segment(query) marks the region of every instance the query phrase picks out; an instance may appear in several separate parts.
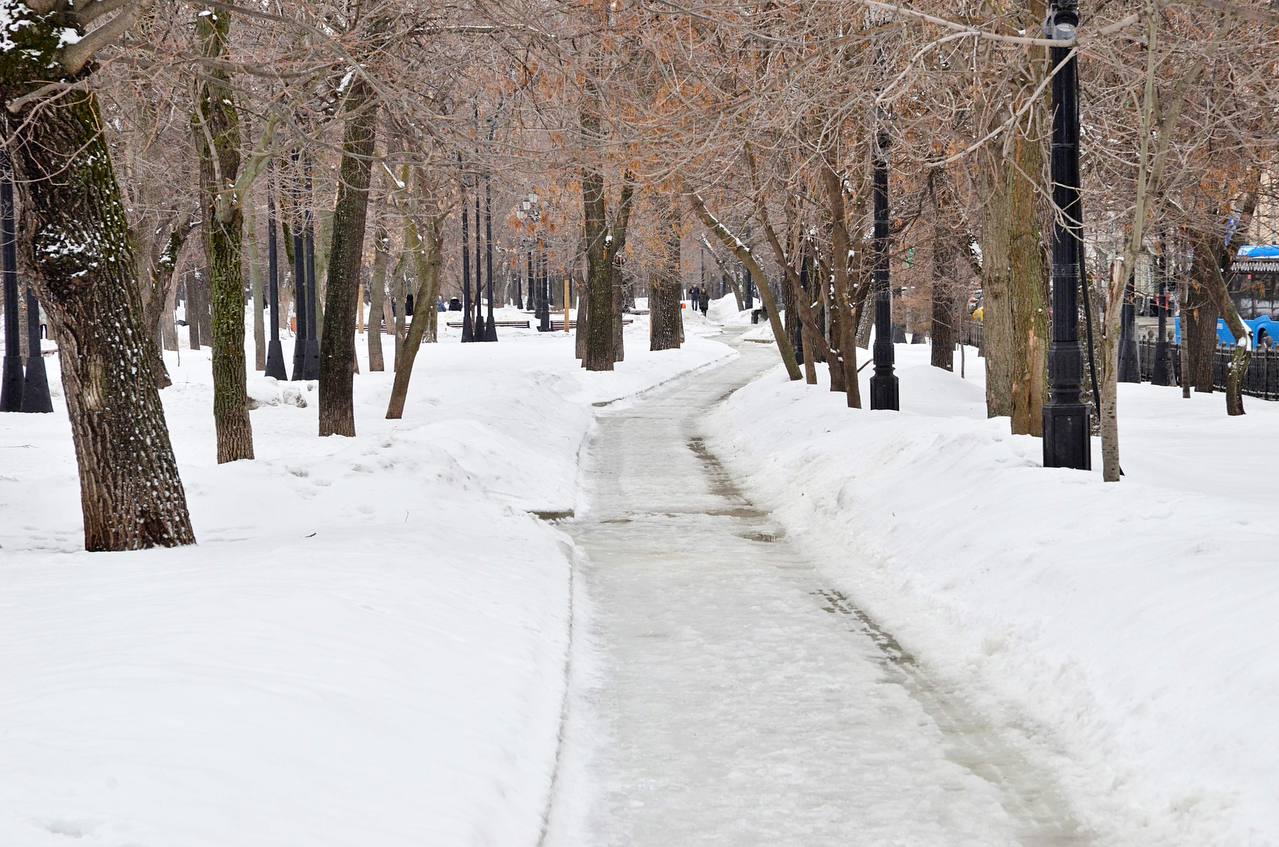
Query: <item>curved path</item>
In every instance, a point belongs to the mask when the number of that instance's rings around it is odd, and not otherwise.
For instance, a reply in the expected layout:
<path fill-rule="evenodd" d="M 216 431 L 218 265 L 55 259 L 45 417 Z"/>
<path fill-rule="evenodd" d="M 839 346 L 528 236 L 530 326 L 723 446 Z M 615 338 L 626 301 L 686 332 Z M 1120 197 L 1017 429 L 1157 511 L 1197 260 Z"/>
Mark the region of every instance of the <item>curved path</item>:
<path fill-rule="evenodd" d="M 545 843 L 562 847 L 618 847 L 897 845 L 903 846 L 1090 845 L 1047 775 L 1028 764 L 954 694 L 930 681 L 925 671 L 794 548 L 768 514 L 751 504 L 708 446 L 702 424 L 708 410 L 777 360 L 771 346 L 741 344 L 741 358 L 672 384 L 624 408 L 601 410 L 598 429 L 583 453 L 583 499 L 576 518 L 562 524 L 581 549 L 577 578 L 581 599 L 562 752 Z"/>

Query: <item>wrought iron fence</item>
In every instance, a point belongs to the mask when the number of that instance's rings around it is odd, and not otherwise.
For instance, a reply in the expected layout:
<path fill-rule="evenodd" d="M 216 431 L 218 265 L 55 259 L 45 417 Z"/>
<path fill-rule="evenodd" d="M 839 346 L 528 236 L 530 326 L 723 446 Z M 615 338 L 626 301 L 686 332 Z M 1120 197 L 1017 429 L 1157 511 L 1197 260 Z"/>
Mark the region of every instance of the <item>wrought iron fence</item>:
<path fill-rule="evenodd" d="M 1250 364 L 1244 379 L 1243 394 L 1265 400 L 1279 400 L 1279 350 L 1264 348 L 1253 352 Z M 1224 390 L 1234 349 L 1227 345 L 1221 345 L 1213 353 L 1213 384 L 1215 389 Z M 1156 347 L 1155 341 L 1141 341 L 1138 345 L 1141 379 L 1149 382 L 1153 376 Z M 1181 386 L 1181 356 L 1180 345 L 1168 344 L 1168 354 L 1173 374 L 1172 385 Z"/>
<path fill-rule="evenodd" d="M 1279 348 L 1263 348 L 1254 351 L 1244 381 L 1243 394 L 1265 400 L 1279 401 Z M 1213 389 L 1224 391 L 1233 351 L 1231 346 L 1221 345 L 1213 353 Z M 1138 342 L 1140 378 L 1145 382 L 1153 381 L 1156 344 L 1155 340 L 1142 340 Z M 1169 385 L 1176 387 L 1181 386 L 1181 345 L 1168 343 L 1169 368 L 1172 374 Z M 969 321 L 963 326 L 962 337 L 964 343 L 981 348 L 983 329 L 979 322 Z M 1085 357 L 1085 372 L 1088 366 Z"/>

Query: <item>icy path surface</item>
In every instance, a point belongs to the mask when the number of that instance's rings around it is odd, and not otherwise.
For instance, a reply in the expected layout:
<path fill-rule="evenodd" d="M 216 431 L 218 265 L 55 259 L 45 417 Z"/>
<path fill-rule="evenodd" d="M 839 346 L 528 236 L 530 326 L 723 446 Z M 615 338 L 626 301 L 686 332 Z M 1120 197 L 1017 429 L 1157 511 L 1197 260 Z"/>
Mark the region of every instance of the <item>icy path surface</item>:
<path fill-rule="evenodd" d="M 706 445 L 700 424 L 709 409 L 776 360 L 771 346 L 744 343 L 740 360 L 685 379 L 624 408 L 604 410 L 583 458 L 583 494 L 577 517 L 563 524 L 584 553 L 576 568 L 580 599 L 569 704 L 546 844 L 649 847 L 883 845 L 1093 845 L 1077 824 L 1048 774 L 1034 767 L 964 706 L 960 695 L 930 680 L 925 670 L 792 547 L 770 517 L 749 502 Z"/>

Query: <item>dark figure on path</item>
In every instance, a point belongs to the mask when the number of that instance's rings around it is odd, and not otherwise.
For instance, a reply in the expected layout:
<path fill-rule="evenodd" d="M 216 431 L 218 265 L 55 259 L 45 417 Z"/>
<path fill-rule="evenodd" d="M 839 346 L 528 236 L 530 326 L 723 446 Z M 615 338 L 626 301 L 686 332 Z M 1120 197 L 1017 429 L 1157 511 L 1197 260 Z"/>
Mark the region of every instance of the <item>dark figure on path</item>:
<path fill-rule="evenodd" d="M 693 287 L 689 293 L 689 301 L 690 299 L 692 309 L 696 311 L 699 307 L 700 303 L 700 291 L 698 287 Z"/>
<path fill-rule="evenodd" d="M 700 291 L 700 311 L 706 314 L 708 312 L 710 301 L 710 296 L 708 288 Z"/>

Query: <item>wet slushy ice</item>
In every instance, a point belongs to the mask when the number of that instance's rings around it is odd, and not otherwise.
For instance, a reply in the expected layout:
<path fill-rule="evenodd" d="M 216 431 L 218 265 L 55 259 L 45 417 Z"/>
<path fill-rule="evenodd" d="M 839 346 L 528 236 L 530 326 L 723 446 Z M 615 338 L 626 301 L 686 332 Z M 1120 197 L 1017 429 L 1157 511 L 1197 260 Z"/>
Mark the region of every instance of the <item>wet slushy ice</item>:
<path fill-rule="evenodd" d="M 583 455 L 583 495 L 576 518 L 560 523 L 579 545 L 578 582 L 587 601 L 577 636 L 590 644 L 592 673 L 574 675 L 562 765 L 573 772 L 558 782 L 549 845 L 688 847 L 900 845 L 911 847 L 974 845 L 1083 845 L 1096 843 L 1075 821 L 1049 774 L 1032 766 L 953 691 L 931 682 L 923 666 L 847 597 L 824 582 L 819 569 L 800 555 L 768 513 L 751 502 L 717 457 L 703 423 L 709 409 L 777 359 L 773 348 L 743 343 L 739 360 L 674 384 L 623 408 L 601 410 L 598 429 Z"/>

